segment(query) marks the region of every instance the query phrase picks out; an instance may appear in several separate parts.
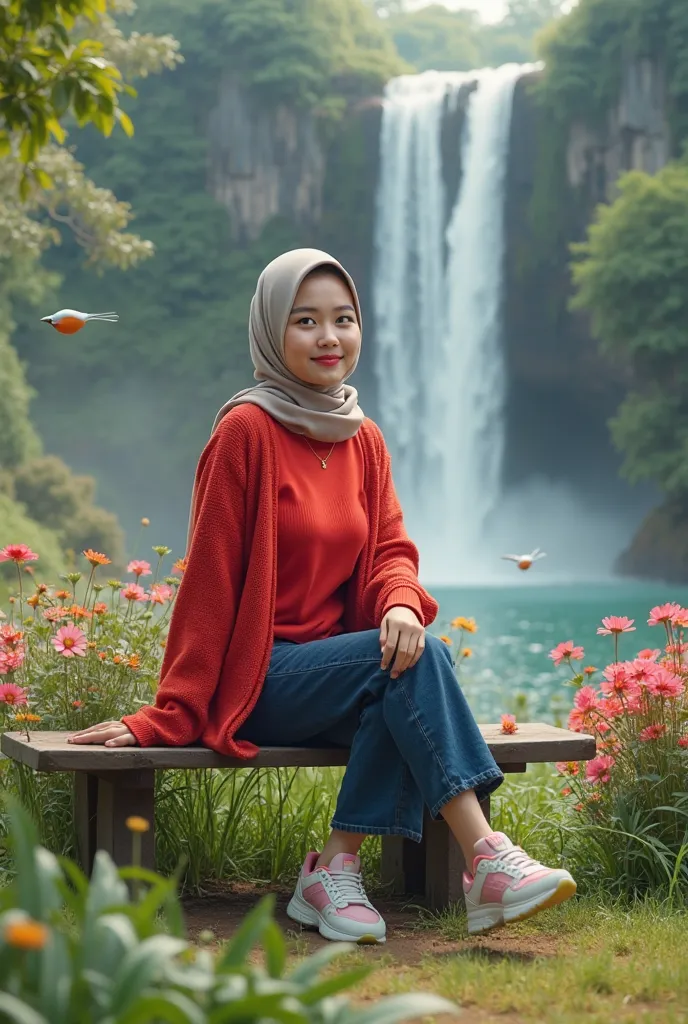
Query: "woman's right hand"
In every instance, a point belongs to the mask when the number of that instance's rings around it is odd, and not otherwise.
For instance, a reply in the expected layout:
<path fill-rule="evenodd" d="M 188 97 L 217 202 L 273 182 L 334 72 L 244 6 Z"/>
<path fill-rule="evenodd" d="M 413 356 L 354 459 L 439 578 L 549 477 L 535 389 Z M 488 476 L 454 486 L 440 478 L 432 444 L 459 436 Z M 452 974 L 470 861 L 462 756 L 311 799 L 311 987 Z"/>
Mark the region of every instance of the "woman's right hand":
<path fill-rule="evenodd" d="M 111 721 L 105 723 L 101 723 L 80 731 L 68 738 L 67 742 L 71 743 L 92 744 L 103 744 L 109 747 L 118 747 L 132 745 L 137 745 L 137 740 L 128 727 L 122 721 Z"/>

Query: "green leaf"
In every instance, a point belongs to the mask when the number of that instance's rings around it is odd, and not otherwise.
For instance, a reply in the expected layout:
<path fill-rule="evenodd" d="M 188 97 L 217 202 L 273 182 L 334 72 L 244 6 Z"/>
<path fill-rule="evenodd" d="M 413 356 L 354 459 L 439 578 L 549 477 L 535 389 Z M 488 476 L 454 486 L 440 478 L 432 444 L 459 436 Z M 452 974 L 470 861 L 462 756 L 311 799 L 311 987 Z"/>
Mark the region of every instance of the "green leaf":
<path fill-rule="evenodd" d="M 111 1012 L 116 1015 L 126 1011 L 164 966 L 166 962 L 188 948 L 188 943 L 174 937 L 163 935 L 156 935 L 144 940 L 126 954 L 115 976 L 111 1007 Z"/>
<path fill-rule="evenodd" d="M 274 911 L 275 899 L 273 894 L 268 894 L 246 916 L 230 942 L 226 946 L 219 958 L 217 966 L 218 971 L 234 970 L 243 967 L 248 955 L 260 941 L 268 926 Z"/>
<path fill-rule="evenodd" d="M 51 118 L 46 123 L 46 127 L 59 144 L 63 144 L 66 138 L 67 134 L 66 132 L 60 123 L 56 118 Z"/>
<path fill-rule="evenodd" d="M 395 1024 L 399 1021 L 409 1020 L 425 1016 L 444 1014 L 458 1015 L 461 1011 L 457 1005 L 441 997 L 431 994 L 413 993 L 382 999 L 370 1009 L 357 1011 L 347 1011 L 338 1019 L 338 1024 Z"/>
<path fill-rule="evenodd" d="M 6 1018 L 7 1024 L 50 1024 L 50 1021 L 37 1012 L 21 1000 L 6 992 L 0 992 L 0 1014 Z"/>
<path fill-rule="evenodd" d="M 272 978 L 280 978 L 284 970 L 286 959 L 286 946 L 283 935 L 281 930 L 274 920 L 270 920 L 264 932 L 262 941 L 266 957 L 266 964 L 268 972 Z"/>
<path fill-rule="evenodd" d="M 0 157 L 8 155 L 11 151 L 11 143 L 8 135 L 5 131 L 0 131 Z"/>
<path fill-rule="evenodd" d="M 203 1010 L 194 1002 L 184 994 L 170 990 L 159 994 L 141 997 L 127 1012 L 118 1018 L 118 1024 L 149 1024 L 152 1020 L 174 1024 L 206 1024 L 207 1018 Z"/>
<path fill-rule="evenodd" d="M 337 942 L 332 942 L 307 958 L 287 975 L 288 980 L 296 984 L 308 985 L 316 979 L 322 970 L 326 967 L 336 958 L 355 949 L 355 945 L 351 943 Z"/>
<path fill-rule="evenodd" d="M 88 934 L 88 942 L 84 940 L 82 944 L 83 965 L 85 969 L 91 969 L 111 979 L 127 954 L 137 948 L 138 939 L 134 925 L 125 914 L 103 914 L 96 919 Z"/>
<path fill-rule="evenodd" d="M 374 968 L 371 964 L 342 972 L 315 984 L 304 992 L 299 994 L 300 1001 L 306 1005 L 311 1005 L 340 992 L 357 984 L 368 976 Z"/>
<path fill-rule="evenodd" d="M 41 1007 L 52 1024 L 72 1024 L 69 1018 L 69 1005 L 73 981 L 72 963 L 67 938 L 59 932 L 53 929 L 40 961 L 39 994 Z"/>
<path fill-rule="evenodd" d="M 293 997 L 280 994 L 272 995 L 252 995 L 214 1009 L 208 1016 L 208 1024 L 227 1024 L 232 1021 L 242 1021 L 259 1020 L 263 1018 L 282 1021 L 286 1024 L 307 1024 L 309 1017 L 302 1011 L 299 1001 Z"/>
<path fill-rule="evenodd" d="M 115 116 L 119 122 L 120 128 L 124 128 L 124 133 L 131 138 L 134 133 L 134 123 L 127 113 L 126 115 L 120 106 L 115 109 Z"/>

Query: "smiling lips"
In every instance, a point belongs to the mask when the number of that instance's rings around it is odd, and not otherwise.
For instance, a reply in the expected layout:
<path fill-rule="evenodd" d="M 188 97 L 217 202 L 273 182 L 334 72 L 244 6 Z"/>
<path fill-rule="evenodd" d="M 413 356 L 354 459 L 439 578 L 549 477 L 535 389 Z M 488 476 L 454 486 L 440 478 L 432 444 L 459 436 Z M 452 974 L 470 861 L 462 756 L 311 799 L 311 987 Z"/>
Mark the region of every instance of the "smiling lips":
<path fill-rule="evenodd" d="M 329 366 L 334 365 L 340 361 L 342 357 L 338 356 L 325 356 L 321 357 L 317 357 L 314 361 L 316 361 L 323 365 Z"/>

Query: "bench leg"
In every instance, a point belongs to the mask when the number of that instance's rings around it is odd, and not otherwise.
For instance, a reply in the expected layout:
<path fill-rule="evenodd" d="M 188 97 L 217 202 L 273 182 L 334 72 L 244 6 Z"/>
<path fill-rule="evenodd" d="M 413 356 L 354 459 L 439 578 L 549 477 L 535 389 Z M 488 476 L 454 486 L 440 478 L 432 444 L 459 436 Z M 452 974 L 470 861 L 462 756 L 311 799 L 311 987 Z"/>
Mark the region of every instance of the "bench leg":
<path fill-rule="evenodd" d="M 139 816 L 145 818 L 150 824 L 150 829 L 142 835 L 141 863 L 144 868 L 155 869 L 154 831 L 154 792 L 155 774 L 153 769 L 98 772 L 96 847 L 107 851 L 118 867 L 129 866 L 132 862 L 132 835 L 125 823 L 129 816 Z"/>
<path fill-rule="evenodd" d="M 424 894 L 427 905 L 432 911 L 441 911 L 450 905 L 463 903 L 462 877 L 465 865 L 462 852 L 444 819 L 434 820 L 426 813 L 423 830 L 423 841 L 419 844 L 399 836 L 383 836 L 381 871 L 383 883 L 389 883 L 394 894 Z M 490 803 L 488 795 L 480 805 L 489 822 Z"/>
<path fill-rule="evenodd" d="M 427 814 L 424 829 L 424 844 L 426 848 L 425 873 L 425 895 L 428 908 L 438 913 L 452 904 L 463 905 L 462 875 L 465 868 L 465 863 L 461 849 L 444 820 L 432 820 Z M 485 816 L 489 822 L 490 809 L 488 796 L 480 803 Z"/>
<path fill-rule="evenodd" d="M 87 875 L 91 873 L 97 840 L 97 811 L 98 779 L 94 774 L 83 772 L 76 772 L 74 778 L 74 823 L 76 838 L 77 857 L 82 869 Z"/>

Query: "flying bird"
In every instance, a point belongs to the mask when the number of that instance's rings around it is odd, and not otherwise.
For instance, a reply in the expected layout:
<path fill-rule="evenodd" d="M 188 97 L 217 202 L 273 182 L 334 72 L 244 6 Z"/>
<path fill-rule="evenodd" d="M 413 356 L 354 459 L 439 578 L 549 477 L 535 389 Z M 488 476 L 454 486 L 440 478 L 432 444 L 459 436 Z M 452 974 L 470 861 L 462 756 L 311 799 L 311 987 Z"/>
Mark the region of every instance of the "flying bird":
<path fill-rule="evenodd" d="M 520 570 L 526 571 L 531 567 L 532 563 L 542 558 L 546 557 L 546 553 L 541 551 L 539 548 L 537 548 L 529 554 L 515 555 L 512 554 L 500 556 L 504 559 L 515 562 Z"/>
<path fill-rule="evenodd" d="M 63 334 L 73 334 L 80 330 L 88 321 L 118 322 L 118 314 L 111 312 L 90 314 L 71 309 L 63 309 L 51 315 L 41 318 L 41 322 L 46 322 L 50 324 L 58 331 Z"/>

